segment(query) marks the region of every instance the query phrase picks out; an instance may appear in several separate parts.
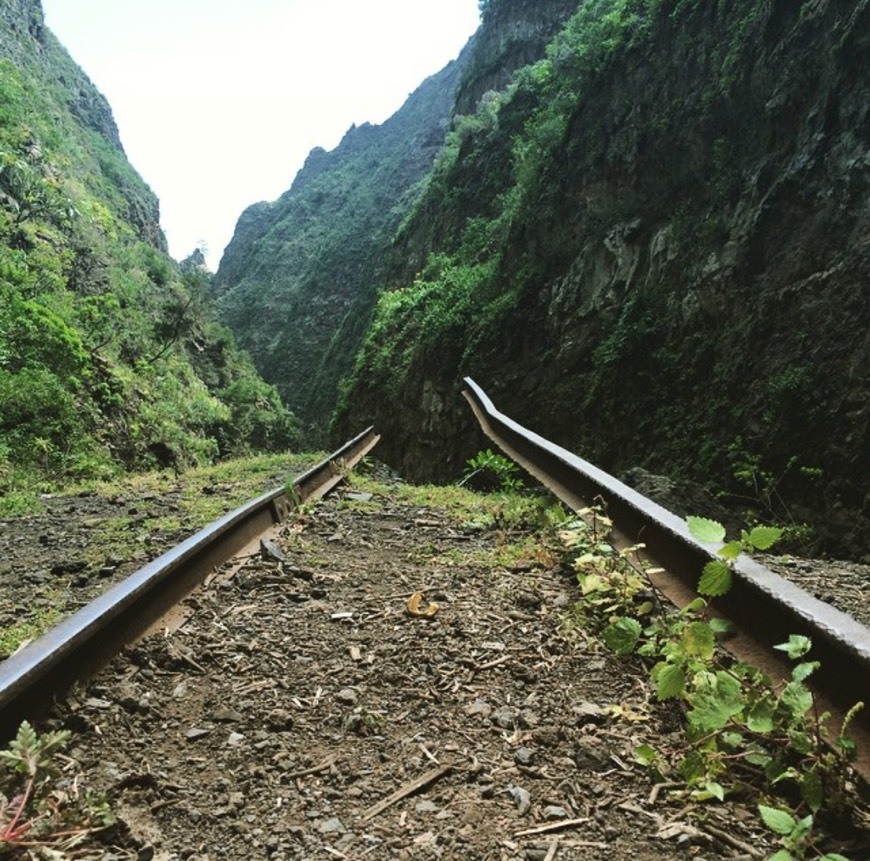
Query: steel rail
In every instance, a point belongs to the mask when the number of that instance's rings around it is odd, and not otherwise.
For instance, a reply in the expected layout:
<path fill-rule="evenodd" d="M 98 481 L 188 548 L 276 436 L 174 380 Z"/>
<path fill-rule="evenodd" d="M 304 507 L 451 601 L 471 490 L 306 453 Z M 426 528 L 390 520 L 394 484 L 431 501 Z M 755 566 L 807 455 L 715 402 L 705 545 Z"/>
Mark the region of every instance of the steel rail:
<path fill-rule="evenodd" d="M 865 779 L 870 780 L 870 629 L 844 613 L 820 601 L 751 558 L 741 554 L 735 564 L 734 584 L 727 594 L 710 602 L 714 612 L 732 620 L 738 630 L 725 646 L 735 654 L 779 678 L 788 677 L 789 665 L 772 647 L 787 640 L 790 634 L 802 634 L 813 641 L 810 657 L 822 664 L 809 681 L 836 722 L 857 702 L 866 703 L 855 719 L 849 732 L 859 745 L 857 768 Z M 624 547 L 643 542 L 645 556 L 666 571 L 650 579 L 676 606 L 684 606 L 697 596 L 696 587 L 702 567 L 716 556 L 717 549 L 700 543 L 690 535 L 685 521 L 588 462 L 531 431 L 499 412 L 483 391 L 470 377 L 464 379 L 463 392 L 486 435 L 503 451 L 575 511 L 600 501 L 613 521 L 618 540 Z"/>
<path fill-rule="evenodd" d="M 292 482 L 291 488 L 275 488 L 209 525 L 149 563 L 0 664 L 0 739 L 13 737 L 21 721 L 39 715 L 75 681 L 91 675 L 122 649 L 148 630 L 216 568 L 289 515 L 294 507 L 325 495 L 343 479 L 349 470 L 374 447 L 380 438 L 371 426 Z"/>

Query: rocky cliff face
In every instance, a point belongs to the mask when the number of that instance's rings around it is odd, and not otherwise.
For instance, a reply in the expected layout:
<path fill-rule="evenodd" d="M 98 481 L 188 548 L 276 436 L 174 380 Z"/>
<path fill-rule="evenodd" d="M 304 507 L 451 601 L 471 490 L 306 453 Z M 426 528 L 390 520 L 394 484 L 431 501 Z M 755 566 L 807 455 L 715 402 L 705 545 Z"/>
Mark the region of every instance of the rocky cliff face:
<path fill-rule="evenodd" d="M 454 479 L 481 441 L 457 389 L 463 374 L 472 373 L 505 412 L 611 470 L 635 466 L 706 480 L 749 496 L 762 514 L 813 520 L 824 546 L 851 555 L 870 554 L 870 377 L 870 30 L 870 4 L 864 0 L 714 4 L 681 2 L 586 3 L 542 63 L 505 94 L 492 118 L 463 139 L 455 161 L 405 228 L 403 242 L 411 254 L 439 250 L 466 264 L 482 216 L 491 224 L 488 240 L 473 247 L 497 272 L 486 284 L 505 298 L 498 314 L 482 301 L 445 332 L 435 350 L 410 351 L 403 372 L 381 377 L 371 341 L 338 424 L 340 430 L 374 421 L 384 436 L 381 454 L 413 478 Z M 389 330 L 396 343 L 415 336 L 394 318 Z M 400 270 L 391 283 L 398 289 L 412 277 Z"/>
<path fill-rule="evenodd" d="M 497 0 L 488 5 L 475 40 L 475 47 L 457 92 L 455 114 L 475 114 L 481 98 L 486 92 L 502 90 L 508 83 L 514 71 L 539 59 L 543 54 L 546 46 L 577 7 L 577 0 Z"/>
<path fill-rule="evenodd" d="M 380 126 L 364 125 L 350 129 L 334 152 L 314 149 L 289 190 L 275 203 L 257 203 L 242 215 L 214 280 L 222 316 L 253 356 L 265 377 L 276 384 L 295 412 L 309 422 L 313 435 L 325 428 L 336 400 L 338 381 L 352 368 L 353 356 L 367 325 L 390 239 L 419 192 L 419 188 L 443 142 L 466 53 L 423 83 L 395 115 Z"/>

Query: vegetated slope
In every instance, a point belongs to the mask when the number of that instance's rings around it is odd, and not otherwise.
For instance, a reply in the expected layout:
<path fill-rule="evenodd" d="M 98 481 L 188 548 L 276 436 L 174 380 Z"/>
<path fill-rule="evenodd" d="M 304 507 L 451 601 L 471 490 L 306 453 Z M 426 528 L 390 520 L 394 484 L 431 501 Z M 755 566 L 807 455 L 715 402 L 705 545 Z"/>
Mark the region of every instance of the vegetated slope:
<path fill-rule="evenodd" d="M 313 149 L 290 189 L 277 202 L 256 204 L 243 213 L 214 279 L 221 317 L 252 356 L 266 379 L 276 384 L 287 404 L 308 423 L 313 437 L 326 426 L 335 403 L 338 381 L 348 371 L 369 319 L 388 241 L 409 208 L 443 141 L 462 63 L 461 58 L 421 84 L 397 113 L 380 126 L 364 125 L 351 128 L 333 152 Z"/>
<path fill-rule="evenodd" d="M 39 0 L 12 0 L 0 10 L 0 492 L 44 482 L 107 475 L 120 468 L 189 463 L 261 446 L 284 446 L 296 436 L 294 419 L 281 405 L 276 391 L 257 376 L 249 359 L 237 349 L 230 332 L 216 323 L 206 297 L 208 275 L 195 259 L 181 268 L 167 256 L 155 196 L 126 160 L 109 105 L 44 24 Z"/>
<path fill-rule="evenodd" d="M 462 375 L 471 373 L 505 412 L 612 471 L 635 465 L 702 480 L 753 497 L 761 515 L 813 520 L 823 547 L 854 556 L 870 553 L 867 477 L 870 473 L 870 59 L 870 5 L 867 1 L 710 3 L 699 0 L 586 0 L 548 49 L 546 58 L 519 71 L 506 89 L 483 99 L 475 116 L 458 119 L 423 197 L 402 231 L 387 288 L 382 294 L 337 422 L 338 433 L 373 420 L 384 437 L 380 454 L 412 478 L 453 479 L 480 440 L 458 389 Z"/>

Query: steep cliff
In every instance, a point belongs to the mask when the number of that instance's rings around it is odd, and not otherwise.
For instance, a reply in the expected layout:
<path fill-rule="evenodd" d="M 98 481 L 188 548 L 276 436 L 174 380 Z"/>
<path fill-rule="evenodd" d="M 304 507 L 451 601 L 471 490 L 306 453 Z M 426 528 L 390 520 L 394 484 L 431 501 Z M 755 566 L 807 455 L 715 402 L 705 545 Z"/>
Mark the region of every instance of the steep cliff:
<path fill-rule="evenodd" d="M 265 378 L 276 384 L 293 411 L 309 422 L 312 435 L 325 428 L 336 400 L 338 381 L 348 372 L 368 322 L 391 237 L 411 205 L 443 141 L 466 53 L 420 86 L 395 115 L 378 127 L 367 124 L 349 130 L 335 151 L 313 150 L 289 191 L 273 203 L 258 203 L 243 213 L 214 278 L 221 316 L 253 356 Z"/>
<path fill-rule="evenodd" d="M 380 453 L 412 478 L 453 479 L 480 442 L 458 388 L 462 374 L 471 373 L 506 412 L 611 470 L 637 466 L 689 477 L 748 496 L 761 515 L 813 521 L 822 546 L 852 555 L 870 554 L 870 378 L 870 11 L 867 0 L 707 2 L 703 0 L 586 0 L 548 48 L 546 59 L 520 70 L 505 89 L 484 99 L 477 114 L 454 129 L 423 196 L 400 234 L 401 259 L 395 259 L 337 423 L 338 433 L 374 420 L 384 437 Z M 492 0 L 488 16 L 508 3 Z"/>
<path fill-rule="evenodd" d="M 126 159 L 109 105 L 46 27 L 39 0 L 7 0 L 0 9 L 0 498 L 2 511 L 21 489 L 29 493 L 57 482 L 109 475 L 122 468 L 185 464 L 263 445 L 284 446 L 294 438 L 295 426 L 274 390 L 257 377 L 249 359 L 237 349 L 229 332 L 216 323 L 206 297 L 207 274 L 195 268 L 180 269 L 167 255 L 157 199 Z"/>

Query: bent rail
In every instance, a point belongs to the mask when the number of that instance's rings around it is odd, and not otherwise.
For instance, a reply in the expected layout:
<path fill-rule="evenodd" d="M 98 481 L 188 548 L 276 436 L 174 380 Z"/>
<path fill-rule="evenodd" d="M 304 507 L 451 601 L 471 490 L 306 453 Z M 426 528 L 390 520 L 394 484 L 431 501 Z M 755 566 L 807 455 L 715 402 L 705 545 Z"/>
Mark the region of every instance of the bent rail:
<path fill-rule="evenodd" d="M 348 442 L 315 467 L 293 480 L 292 491 L 277 487 L 214 522 L 120 582 L 27 647 L 0 663 L 0 738 L 11 738 L 22 720 L 41 711 L 74 681 L 92 674 L 112 655 L 141 636 L 205 578 L 209 572 L 287 516 L 295 506 L 325 495 L 380 439 L 371 427 Z"/>
<path fill-rule="evenodd" d="M 859 700 L 866 704 L 852 725 L 859 747 L 859 771 L 870 780 L 870 630 L 846 614 L 822 602 L 749 557 L 742 556 L 736 561 L 733 587 L 726 595 L 710 601 L 714 611 L 732 620 L 739 632 L 726 646 L 744 660 L 781 677 L 789 671 L 772 646 L 787 640 L 790 634 L 803 634 L 813 641 L 812 658 L 822 663 L 812 680 L 814 689 L 841 715 Z M 704 564 L 717 556 L 709 548 L 694 539 L 680 518 L 593 465 L 531 431 L 499 412 L 483 391 L 470 377 L 464 378 L 463 392 L 482 428 L 497 446 L 575 511 L 602 499 L 620 540 L 629 546 L 643 541 L 647 554 L 667 575 L 650 579 L 676 605 L 683 606 L 696 596 L 695 587 Z"/>

